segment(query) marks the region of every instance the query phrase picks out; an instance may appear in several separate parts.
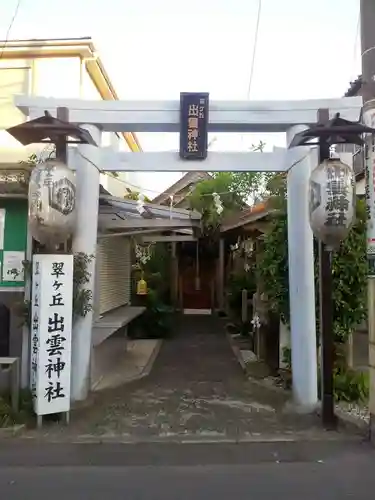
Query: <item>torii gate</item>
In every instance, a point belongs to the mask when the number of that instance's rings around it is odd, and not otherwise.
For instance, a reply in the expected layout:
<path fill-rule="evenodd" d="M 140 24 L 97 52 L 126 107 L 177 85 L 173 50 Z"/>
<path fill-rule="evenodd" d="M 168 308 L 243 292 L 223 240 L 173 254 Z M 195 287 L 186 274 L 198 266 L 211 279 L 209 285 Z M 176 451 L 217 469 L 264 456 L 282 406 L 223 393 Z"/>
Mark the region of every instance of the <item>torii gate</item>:
<path fill-rule="evenodd" d="M 289 150 L 276 147 L 273 153 L 235 152 L 209 152 L 206 161 L 185 161 L 180 159 L 177 152 L 156 152 L 124 153 L 108 148 L 81 145 L 70 151 L 69 162 L 76 170 L 78 223 L 73 242 L 73 251 L 95 254 L 97 238 L 99 184 L 100 171 L 208 171 L 242 171 L 287 172 L 287 182 L 289 265 L 289 278 L 293 387 L 295 403 L 300 411 L 314 410 L 318 401 L 317 382 L 314 271 L 313 262 L 313 236 L 309 224 L 308 201 L 308 182 L 311 169 L 317 164 L 316 150 L 308 147 L 301 147 Z M 96 142 L 100 144 L 102 132 L 179 132 L 180 101 L 88 101 L 76 99 L 59 99 L 39 97 L 15 96 L 15 104 L 30 120 L 39 117 L 47 110 L 55 117 L 58 106 L 68 108 L 70 121 L 88 129 Z M 338 112 L 342 117 L 352 121 L 359 120 L 362 104 L 362 97 L 297 101 L 261 101 L 257 102 L 227 101 L 210 102 L 208 132 L 256 133 L 279 132 L 286 133 L 288 145 L 297 132 L 317 122 L 318 109 L 328 109 L 331 117 Z M 75 400 L 86 399 L 89 387 L 91 344 L 92 313 L 80 320 L 73 335 L 72 358 L 72 395 Z M 94 268 L 89 285 L 94 291 Z"/>

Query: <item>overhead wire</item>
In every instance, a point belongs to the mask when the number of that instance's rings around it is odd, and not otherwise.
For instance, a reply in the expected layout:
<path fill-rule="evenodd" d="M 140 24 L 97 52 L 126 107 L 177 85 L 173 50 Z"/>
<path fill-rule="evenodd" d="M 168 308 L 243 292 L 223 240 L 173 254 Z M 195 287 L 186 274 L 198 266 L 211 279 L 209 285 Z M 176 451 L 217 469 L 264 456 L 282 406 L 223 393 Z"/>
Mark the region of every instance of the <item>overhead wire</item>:
<path fill-rule="evenodd" d="M 251 62 L 249 78 L 247 92 L 247 98 L 249 101 L 251 93 L 251 92 L 254 73 L 256 57 L 258 40 L 259 36 L 259 29 L 261 16 L 262 6 L 262 0 L 258 0 L 258 5 L 256 25 L 255 29 L 253 49 Z"/>
<path fill-rule="evenodd" d="M 5 39 L 0 55 L 0 60 L 1 60 L 4 54 L 5 49 L 7 44 L 8 43 L 11 30 L 18 14 L 18 13 L 22 0 L 18 0 L 12 17 L 6 33 Z"/>
<path fill-rule="evenodd" d="M 259 35 L 259 29 L 261 16 L 262 6 L 262 0 L 258 0 L 257 16 L 254 35 L 254 39 L 252 55 L 251 60 L 249 77 L 246 96 L 246 100 L 250 100 L 251 93 L 254 74 L 256 58 L 258 41 Z M 241 142 L 244 143 L 244 134 L 241 137 Z"/>

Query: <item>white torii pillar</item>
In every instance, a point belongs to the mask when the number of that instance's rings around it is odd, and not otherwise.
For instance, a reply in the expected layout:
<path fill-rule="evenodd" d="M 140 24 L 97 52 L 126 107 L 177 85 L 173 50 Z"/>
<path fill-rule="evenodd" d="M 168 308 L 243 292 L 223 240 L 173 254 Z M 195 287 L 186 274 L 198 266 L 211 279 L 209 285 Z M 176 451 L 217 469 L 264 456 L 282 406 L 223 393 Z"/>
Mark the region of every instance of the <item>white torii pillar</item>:
<path fill-rule="evenodd" d="M 317 157 L 315 150 L 308 147 L 300 147 L 301 151 L 305 150 L 306 154 L 288 170 L 287 179 L 288 243 L 290 315 L 293 392 L 295 410 L 306 413 L 314 411 L 318 403 L 316 326 L 313 236 L 309 221 L 309 177 Z M 306 129 L 306 126 L 295 126 L 287 131 L 287 143 L 289 144 L 296 133 Z"/>
<path fill-rule="evenodd" d="M 82 252 L 88 256 L 96 256 L 99 200 L 100 173 L 99 169 L 100 155 L 101 132 L 95 125 L 82 125 L 89 132 L 99 147 L 85 144 L 78 145 L 78 153 L 76 157 L 77 201 L 77 224 L 75 233 L 73 237 L 73 254 Z M 71 395 L 73 401 L 81 401 L 87 398 L 91 386 L 90 373 L 91 364 L 93 311 L 89 311 L 85 317 L 77 317 L 73 328 L 72 345 L 72 354 Z M 85 286 L 94 296 L 95 278 L 95 260 L 94 258 L 87 268 L 90 275 L 89 281 Z"/>

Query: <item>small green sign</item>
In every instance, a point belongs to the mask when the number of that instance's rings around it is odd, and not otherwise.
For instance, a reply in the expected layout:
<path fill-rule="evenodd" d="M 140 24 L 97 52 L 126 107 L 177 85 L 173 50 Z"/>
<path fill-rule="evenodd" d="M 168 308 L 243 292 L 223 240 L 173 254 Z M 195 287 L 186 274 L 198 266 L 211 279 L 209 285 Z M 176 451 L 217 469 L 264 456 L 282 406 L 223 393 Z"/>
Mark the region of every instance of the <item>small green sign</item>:
<path fill-rule="evenodd" d="M 0 287 L 24 287 L 24 271 L 23 262 L 25 258 L 27 239 L 27 231 L 28 211 L 27 200 L 12 200 L 0 199 Z"/>

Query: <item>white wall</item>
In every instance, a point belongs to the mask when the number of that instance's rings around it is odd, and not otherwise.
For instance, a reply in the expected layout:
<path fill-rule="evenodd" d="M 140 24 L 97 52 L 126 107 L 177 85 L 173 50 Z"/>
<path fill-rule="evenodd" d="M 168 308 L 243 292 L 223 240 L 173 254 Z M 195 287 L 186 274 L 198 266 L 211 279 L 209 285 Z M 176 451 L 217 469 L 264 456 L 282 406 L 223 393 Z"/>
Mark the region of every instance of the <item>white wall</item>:
<path fill-rule="evenodd" d="M 80 84 L 81 62 L 79 57 L 71 58 L 41 58 L 35 59 L 33 73 L 33 79 L 34 83 L 33 94 L 40 96 L 60 98 L 80 98 Z"/>
<path fill-rule="evenodd" d="M 7 133 L 4 129 L 8 128 L 24 121 L 25 117 L 13 104 L 14 95 L 20 94 L 33 95 L 43 95 L 49 97 L 60 97 L 77 98 L 80 94 L 80 58 L 35 58 L 8 60 L 0 61 L 0 111 L 2 115 L 0 135 L 0 163 L 17 163 L 28 158 L 31 153 L 40 151 L 41 145 L 33 145 L 26 148 L 21 145 Z M 12 76 L 22 72 L 27 73 L 21 84 L 19 76 Z M 20 69 L 15 73 L 14 68 Z"/>

